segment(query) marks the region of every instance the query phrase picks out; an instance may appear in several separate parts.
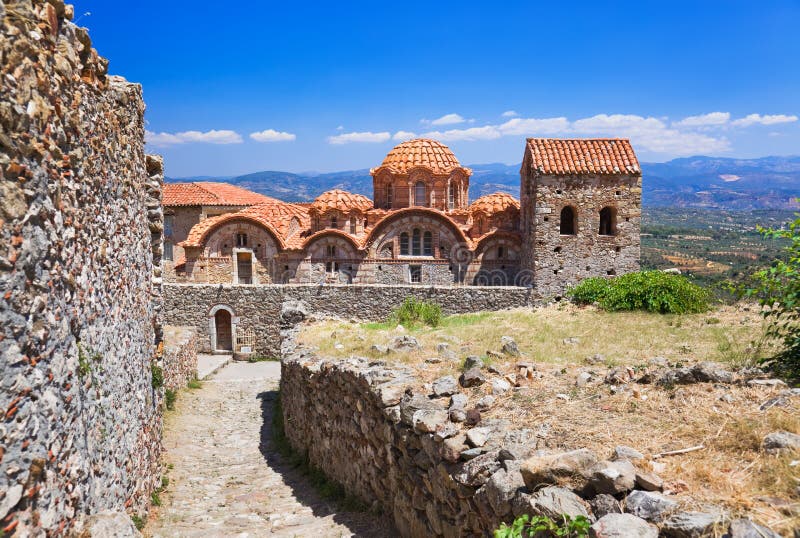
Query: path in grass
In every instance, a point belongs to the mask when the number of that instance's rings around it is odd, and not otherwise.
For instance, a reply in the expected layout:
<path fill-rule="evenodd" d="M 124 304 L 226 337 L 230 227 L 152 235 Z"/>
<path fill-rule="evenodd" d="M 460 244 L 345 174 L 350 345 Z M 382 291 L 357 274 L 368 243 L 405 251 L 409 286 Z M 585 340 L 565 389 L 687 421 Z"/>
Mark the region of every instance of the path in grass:
<path fill-rule="evenodd" d="M 300 472 L 284 463 L 271 446 L 271 420 L 278 388 L 280 364 L 275 362 L 229 364 L 203 384 L 200 389 L 181 391 L 175 411 L 166 418 L 164 438 L 169 484 L 160 496 L 162 504 L 144 530 L 145 535 L 157 537 L 262 536 L 334 537 L 345 536 L 386 537 L 386 523 L 370 514 L 338 511 L 335 503 L 323 500 Z"/>

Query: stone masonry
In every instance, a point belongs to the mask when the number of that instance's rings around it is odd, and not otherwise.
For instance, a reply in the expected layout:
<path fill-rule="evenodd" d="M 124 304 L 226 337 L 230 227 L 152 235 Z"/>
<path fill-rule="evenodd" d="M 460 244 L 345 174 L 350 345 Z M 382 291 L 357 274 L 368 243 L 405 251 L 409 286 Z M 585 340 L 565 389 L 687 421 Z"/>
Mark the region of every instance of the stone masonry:
<path fill-rule="evenodd" d="M 108 62 L 93 49 L 87 31 L 72 24 L 73 8 L 58 0 L 25 0 L 14 2 L 0 1 L 0 77 L 2 84 L 0 103 L 0 356 L 0 531 L 21 536 L 63 535 L 80 530 L 86 517 L 105 510 L 143 513 L 160 476 L 158 460 L 161 449 L 161 394 L 152 385 L 151 368 L 161 341 L 158 319 L 160 298 L 158 261 L 161 257 L 161 166 L 159 158 L 147 159 L 144 152 L 144 108 L 141 87 L 106 73 Z"/>

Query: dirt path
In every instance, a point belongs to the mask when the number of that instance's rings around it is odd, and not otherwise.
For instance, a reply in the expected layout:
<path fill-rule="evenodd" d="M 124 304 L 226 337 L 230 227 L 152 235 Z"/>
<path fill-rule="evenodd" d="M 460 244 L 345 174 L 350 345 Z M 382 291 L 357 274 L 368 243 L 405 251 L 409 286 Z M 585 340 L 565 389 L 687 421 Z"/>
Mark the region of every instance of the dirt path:
<path fill-rule="evenodd" d="M 370 514 L 337 512 L 335 505 L 322 499 L 298 472 L 282 464 L 280 457 L 271 447 L 271 418 L 278 387 L 280 364 L 275 362 L 230 364 L 202 384 L 202 389 L 182 391 L 175 411 L 165 421 L 165 462 L 173 468 L 168 472 L 169 486 L 161 496 L 163 505 L 145 528 L 144 535 L 156 537 L 190 537 L 233 536 L 239 537 L 288 536 L 324 538 L 344 536 L 387 537 L 386 522 Z"/>

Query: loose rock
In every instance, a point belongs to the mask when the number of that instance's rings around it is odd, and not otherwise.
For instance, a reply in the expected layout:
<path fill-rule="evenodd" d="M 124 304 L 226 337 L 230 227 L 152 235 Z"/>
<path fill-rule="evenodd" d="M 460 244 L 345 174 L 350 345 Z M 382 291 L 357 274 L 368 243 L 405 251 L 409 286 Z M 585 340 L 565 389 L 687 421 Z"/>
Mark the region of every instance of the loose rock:
<path fill-rule="evenodd" d="M 590 536 L 594 538 L 658 538 L 658 528 L 637 517 L 630 514 L 607 514 L 601 518 L 590 527 Z"/>
<path fill-rule="evenodd" d="M 462 386 L 466 388 L 478 386 L 484 383 L 486 379 L 482 372 L 477 368 L 471 368 L 463 373 L 460 377 L 459 381 Z"/>
<path fill-rule="evenodd" d="M 626 511 L 645 520 L 657 522 L 665 518 L 669 513 L 677 508 L 678 504 L 677 502 L 661 494 L 637 490 L 630 493 L 626 498 Z"/>

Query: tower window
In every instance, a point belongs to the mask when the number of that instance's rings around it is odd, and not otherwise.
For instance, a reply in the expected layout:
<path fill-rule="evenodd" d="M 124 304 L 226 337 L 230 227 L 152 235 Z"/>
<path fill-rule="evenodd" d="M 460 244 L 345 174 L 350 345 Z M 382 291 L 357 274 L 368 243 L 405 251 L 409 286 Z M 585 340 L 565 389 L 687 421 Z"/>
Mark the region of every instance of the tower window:
<path fill-rule="evenodd" d="M 335 245 L 327 245 L 326 248 L 326 253 L 327 257 L 332 258 L 336 257 L 337 255 L 337 250 Z"/>
<path fill-rule="evenodd" d="M 236 236 L 236 243 L 237 247 L 246 247 L 248 241 L 247 234 L 243 233 L 237 233 Z"/>
<path fill-rule="evenodd" d="M 406 232 L 402 232 L 400 235 L 400 255 L 405 255 L 405 256 L 409 255 L 409 234 Z"/>
<path fill-rule="evenodd" d="M 422 269 L 420 265 L 409 265 L 410 279 L 410 283 L 422 283 Z"/>
<path fill-rule="evenodd" d="M 349 222 L 350 234 L 356 234 L 356 219 L 355 217 L 351 217 Z"/>
<path fill-rule="evenodd" d="M 421 253 L 421 233 L 419 229 L 415 228 L 412 233 L 412 246 L 411 250 L 413 256 L 419 256 Z"/>
<path fill-rule="evenodd" d="M 164 237 L 171 237 L 173 233 L 174 215 L 164 215 Z"/>
<path fill-rule="evenodd" d="M 505 249 L 503 246 L 499 246 L 497 249 L 497 255 L 498 259 L 503 259 L 505 256 Z"/>
<path fill-rule="evenodd" d="M 600 214 L 599 235 L 612 236 L 616 234 L 616 210 L 612 207 L 605 207 L 601 209 Z"/>
<path fill-rule="evenodd" d="M 391 183 L 386 185 L 386 206 L 387 210 L 392 208 L 393 200 L 393 186 Z"/>
<path fill-rule="evenodd" d="M 424 181 L 419 181 L 415 184 L 414 191 L 414 205 L 419 206 L 426 206 L 426 187 Z"/>
<path fill-rule="evenodd" d="M 428 256 L 433 256 L 433 249 L 432 234 L 429 230 L 423 233 L 423 255 Z"/>
<path fill-rule="evenodd" d="M 575 235 L 577 226 L 576 225 L 576 214 L 575 209 L 569 206 L 565 206 L 561 211 L 560 216 L 560 235 Z"/>
<path fill-rule="evenodd" d="M 163 259 L 171 261 L 173 260 L 173 243 L 169 240 L 165 240 L 163 247 Z"/>
<path fill-rule="evenodd" d="M 338 228 L 338 220 L 337 216 L 333 215 L 335 216 L 331 216 L 330 221 L 330 227 L 336 229 L 334 228 Z"/>
<path fill-rule="evenodd" d="M 448 186 L 448 206 L 450 210 L 454 209 L 455 205 L 455 188 L 454 186 L 451 182 Z"/>

